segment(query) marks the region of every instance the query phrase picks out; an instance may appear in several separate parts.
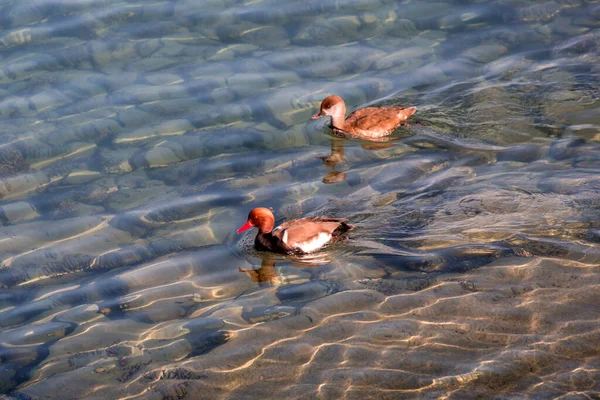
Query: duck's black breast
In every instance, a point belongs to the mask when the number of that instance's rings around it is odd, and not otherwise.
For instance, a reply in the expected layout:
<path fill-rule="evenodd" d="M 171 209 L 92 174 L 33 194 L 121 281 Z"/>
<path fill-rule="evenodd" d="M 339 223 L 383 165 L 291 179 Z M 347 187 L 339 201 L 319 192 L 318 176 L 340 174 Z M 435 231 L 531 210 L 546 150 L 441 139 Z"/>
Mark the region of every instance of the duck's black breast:
<path fill-rule="evenodd" d="M 271 233 L 258 233 L 255 239 L 255 246 L 258 250 L 289 254 L 295 251 L 287 245 L 278 235 L 274 235 Z"/>

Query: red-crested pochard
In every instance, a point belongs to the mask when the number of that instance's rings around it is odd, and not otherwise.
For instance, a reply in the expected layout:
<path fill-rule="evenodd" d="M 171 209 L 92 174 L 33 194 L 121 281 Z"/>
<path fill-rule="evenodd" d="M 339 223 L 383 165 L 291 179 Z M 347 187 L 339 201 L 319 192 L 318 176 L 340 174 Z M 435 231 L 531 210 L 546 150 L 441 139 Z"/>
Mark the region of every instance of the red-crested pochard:
<path fill-rule="evenodd" d="M 237 230 L 238 234 L 254 227 L 260 229 L 255 239 L 255 247 L 259 250 L 264 250 L 278 253 L 293 254 L 310 253 L 322 247 L 332 239 L 337 237 L 350 230 L 354 229 L 353 225 L 347 223 L 347 219 L 339 218 L 329 218 L 325 217 L 305 218 L 289 221 L 282 224 L 274 229 L 274 216 L 269 208 L 253 208 L 249 214 L 247 222 Z"/>
<path fill-rule="evenodd" d="M 403 107 L 399 106 L 385 107 L 370 107 L 359 109 L 355 111 L 345 118 L 346 111 L 346 107 L 342 98 L 335 95 L 327 97 L 322 101 L 319 112 L 311 117 L 315 119 L 328 115 L 331 116 L 331 126 L 335 134 L 347 135 L 365 139 L 378 138 L 389 135 L 407 119 L 416 112 L 416 107 Z"/>

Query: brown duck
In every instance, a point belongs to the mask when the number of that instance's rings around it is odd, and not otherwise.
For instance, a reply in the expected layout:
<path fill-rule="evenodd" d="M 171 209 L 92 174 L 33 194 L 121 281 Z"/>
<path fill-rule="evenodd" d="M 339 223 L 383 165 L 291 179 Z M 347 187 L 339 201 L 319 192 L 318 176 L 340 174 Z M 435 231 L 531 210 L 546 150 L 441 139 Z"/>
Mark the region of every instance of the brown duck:
<path fill-rule="evenodd" d="M 309 253 L 318 250 L 333 239 L 354 228 L 346 219 L 321 217 L 299 219 L 285 222 L 274 229 L 274 216 L 269 208 L 254 208 L 249 214 L 247 222 L 237 230 L 237 234 L 255 227 L 260 229 L 255 239 L 255 247 L 259 250 L 264 250 L 278 253 L 293 254 Z"/>
<path fill-rule="evenodd" d="M 311 117 L 315 119 L 328 115 L 331 116 L 331 126 L 335 134 L 344 135 L 368 139 L 380 138 L 389 135 L 407 119 L 416 112 L 416 107 L 404 107 L 400 106 L 384 107 L 370 107 L 359 109 L 355 111 L 345 118 L 346 111 L 346 107 L 342 98 L 335 95 L 327 97 L 322 101 L 319 112 Z"/>

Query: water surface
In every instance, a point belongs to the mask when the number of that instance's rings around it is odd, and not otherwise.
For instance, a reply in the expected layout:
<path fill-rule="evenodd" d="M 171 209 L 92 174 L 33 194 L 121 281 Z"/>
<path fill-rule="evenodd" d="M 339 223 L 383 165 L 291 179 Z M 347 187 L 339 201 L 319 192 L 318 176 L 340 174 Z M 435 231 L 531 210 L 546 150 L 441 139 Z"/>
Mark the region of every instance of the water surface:
<path fill-rule="evenodd" d="M 330 1 L 132 1 L 5 0 L 0 7 L 0 390 L 12 399 L 312 398 L 456 398 L 596 398 L 600 396 L 600 222 L 600 2 L 589 0 L 404 1 L 368 0 Z M 303 258 L 265 254 L 252 249 L 253 233 L 235 236 L 251 208 L 273 207 L 278 221 L 303 216 L 344 216 L 357 226 L 347 241 Z M 323 98 L 333 93 L 342 96 L 350 109 L 372 105 L 417 105 L 411 125 L 399 128 L 390 142 L 371 142 L 334 138 L 323 120 L 309 120 Z"/>

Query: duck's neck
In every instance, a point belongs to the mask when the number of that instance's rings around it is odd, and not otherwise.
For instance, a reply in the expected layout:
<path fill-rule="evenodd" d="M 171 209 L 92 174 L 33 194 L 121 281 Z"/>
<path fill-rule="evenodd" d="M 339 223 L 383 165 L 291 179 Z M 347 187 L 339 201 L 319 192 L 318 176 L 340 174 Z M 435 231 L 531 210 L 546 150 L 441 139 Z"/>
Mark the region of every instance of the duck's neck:
<path fill-rule="evenodd" d="M 259 231 L 256 238 L 257 241 L 261 240 L 264 243 L 271 242 L 273 239 L 273 235 L 272 233 L 273 227 L 272 225 L 268 227 L 266 228 L 268 229 L 260 229 L 259 227 Z"/>
<path fill-rule="evenodd" d="M 345 120 L 343 116 L 332 116 L 331 123 L 332 127 L 344 131 L 346 126 Z"/>
<path fill-rule="evenodd" d="M 272 236 L 272 232 L 265 233 L 259 232 L 256 237 L 255 240 L 255 247 L 260 250 L 273 250 L 276 246 L 275 240 L 273 234 Z"/>
<path fill-rule="evenodd" d="M 345 116 L 346 110 L 344 105 L 340 104 L 341 105 L 338 105 L 335 113 L 331 115 L 331 126 L 340 130 L 346 130 L 346 125 Z"/>

